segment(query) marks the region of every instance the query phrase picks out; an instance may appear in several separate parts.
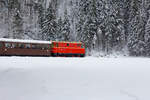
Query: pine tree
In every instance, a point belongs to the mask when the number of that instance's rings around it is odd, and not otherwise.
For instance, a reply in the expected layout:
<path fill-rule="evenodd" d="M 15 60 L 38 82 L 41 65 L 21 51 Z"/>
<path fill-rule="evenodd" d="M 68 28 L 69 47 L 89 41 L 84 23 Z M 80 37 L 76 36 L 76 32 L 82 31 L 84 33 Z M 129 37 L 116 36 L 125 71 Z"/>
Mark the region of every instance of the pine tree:
<path fill-rule="evenodd" d="M 142 13 L 141 12 L 141 1 L 139 0 L 134 0 L 131 2 L 131 6 L 130 17 L 129 15 L 130 19 L 130 25 L 129 23 L 130 27 L 129 25 L 130 29 L 128 30 L 130 30 L 128 42 L 128 47 L 130 54 L 130 55 L 135 56 L 140 56 L 145 55 L 145 43 L 144 36 L 145 32 L 143 31 L 145 27 L 143 18 L 142 19 L 141 15 L 144 17 Z"/>
<path fill-rule="evenodd" d="M 77 30 L 78 34 L 78 37 L 79 35 L 81 41 L 85 41 L 84 42 L 86 46 L 89 50 L 90 52 L 92 49 L 94 36 L 97 32 L 97 24 L 98 26 L 97 22 L 97 18 L 96 18 L 97 16 L 96 9 L 97 11 L 96 6 L 96 0 L 90 1 L 81 0 L 79 4 L 82 6 L 80 6 L 81 8 L 79 9 L 81 14 L 80 17 L 81 17 L 78 25 L 79 25 Z"/>
<path fill-rule="evenodd" d="M 23 32 L 23 20 L 19 11 L 19 10 L 16 9 L 15 13 L 13 17 L 13 23 L 12 21 L 13 25 L 12 27 L 13 33 L 13 38 L 16 39 L 22 39 L 24 35 Z"/>
<path fill-rule="evenodd" d="M 56 38 L 56 30 L 57 26 L 56 19 L 56 13 L 54 8 L 53 7 L 52 3 L 50 2 L 49 6 L 46 13 L 45 20 L 43 24 L 43 29 L 42 30 L 43 36 L 41 37 L 45 40 L 55 40 Z"/>
<path fill-rule="evenodd" d="M 39 3 L 38 10 L 38 23 L 41 30 L 43 29 L 43 24 L 45 19 L 44 8 L 41 3 L 40 5 Z"/>
<path fill-rule="evenodd" d="M 55 40 L 62 41 L 63 41 L 63 21 L 61 17 L 58 19 L 57 26 L 57 32 L 56 36 L 57 34 L 57 39 Z"/>
<path fill-rule="evenodd" d="M 39 29 L 38 36 L 37 38 L 42 39 L 42 34 L 43 36 L 42 31 L 43 27 L 44 28 L 45 14 L 45 10 L 43 6 L 42 2 L 39 2 L 37 6 L 38 14 L 38 21 L 37 19 L 38 23 L 37 21 Z"/>
<path fill-rule="evenodd" d="M 70 41 L 71 37 L 70 36 L 71 33 L 69 32 L 71 32 L 70 27 L 70 22 L 68 17 L 67 8 L 64 13 L 63 27 L 62 30 L 63 37 L 63 41 Z"/>
<path fill-rule="evenodd" d="M 148 12 L 148 18 L 145 28 L 145 38 L 146 48 L 145 46 L 146 50 L 146 56 L 150 56 L 150 4 L 147 10 Z"/>
<path fill-rule="evenodd" d="M 77 39 L 79 41 L 83 41 L 82 36 L 83 38 L 82 34 L 83 36 L 84 29 L 86 22 L 86 17 L 88 10 L 88 6 L 89 2 L 88 4 L 89 0 L 81 0 L 79 1 L 78 12 L 77 19 L 78 21 L 76 25 Z"/>

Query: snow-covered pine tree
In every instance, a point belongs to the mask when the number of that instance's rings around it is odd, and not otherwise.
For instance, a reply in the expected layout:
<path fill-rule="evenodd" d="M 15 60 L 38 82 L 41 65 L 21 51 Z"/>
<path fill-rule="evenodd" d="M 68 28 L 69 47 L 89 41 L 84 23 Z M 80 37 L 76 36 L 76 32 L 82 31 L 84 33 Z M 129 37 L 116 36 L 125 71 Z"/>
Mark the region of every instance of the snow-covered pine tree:
<path fill-rule="evenodd" d="M 21 15 L 19 10 L 17 8 L 15 11 L 15 15 L 14 13 L 12 24 L 14 24 L 12 26 L 13 34 L 13 38 L 16 39 L 22 39 L 24 36 L 23 32 L 24 34 L 23 27 L 23 19 Z"/>
<path fill-rule="evenodd" d="M 42 33 L 43 34 L 42 37 L 43 40 L 56 40 L 56 30 L 57 26 L 56 19 L 56 12 L 54 8 L 53 7 L 52 3 L 50 1 L 49 6 L 46 12 L 45 20 L 43 24 Z"/>
<path fill-rule="evenodd" d="M 147 0 L 146 5 L 147 3 L 147 9 L 146 7 L 147 13 L 147 18 L 148 16 L 147 21 L 147 22 L 145 26 L 145 38 L 146 48 L 145 46 L 146 50 L 146 56 L 150 56 L 150 1 Z"/>
<path fill-rule="evenodd" d="M 90 49 L 95 49 L 94 38 L 94 36 L 97 36 L 96 33 L 97 35 L 98 25 L 99 24 L 97 18 L 98 14 L 97 16 L 98 12 L 97 14 L 97 8 L 96 4 L 97 4 L 96 0 L 93 0 L 89 2 L 89 12 L 87 16 L 87 23 L 89 27 L 88 26 L 87 37 L 85 37 L 87 41 L 89 49 L 91 51 Z"/>
<path fill-rule="evenodd" d="M 146 6 L 144 2 L 146 1 L 144 0 L 132 0 L 131 3 L 131 9 L 129 19 L 130 17 L 129 30 L 128 47 L 130 55 L 135 56 L 141 56 L 146 54 L 145 51 L 145 46 L 146 46 L 144 37 L 145 33 L 145 26 L 147 21 L 146 20 L 147 18 L 145 6 Z"/>
<path fill-rule="evenodd" d="M 145 34 L 143 30 L 144 29 L 143 25 L 144 26 L 143 22 L 141 18 L 141 8 L 140 10 L 141 4 L 140 6 L 141 2 L 140 0 L 132 0 L 131 5 L 130 18 L 130 27 L 129 31 L 130 30 L 128 41 L 128 47 L 130 55 L 135 56 L 142 56 L 144 54 L 145 50 L 144 33 Z"/>
<path fill-rule="evenodd" d="M 97 38 L 98 43 L 99 41 L 98 46 L 98 51 L 101 52 L 101 51 L 104 52 L 106 51 L 106 29 L 107 23 L 108 21 L 107 20 L 108 16 L 107 18 L 108 14 L 108 9 L 109 11 L 108 7 L 107 0 L 99 0 L 97 4 L 98 8 L 98 17 L 97 15 L 98 19 L 97 17 L 99 23 L 98 27 Z"/>
<path fill-rule="evenodd" d="M 68 12 L 71 12 L 67 15 L 69 15 L 70 23 L 71 27 L 70 25 L 71 31 L 71 40 L 76 41 L 77 41 L 77 35 L 76 30 L 76 26 L 78 22 L 79 10 L 79 0 L 73 0 L 75 1 L 70 1 L 69 4 L 70 11 Z"/>
<path fill-rule="evenodd" d="M 71 33 L 70 24 L 68 13 L 67 10 L 67 8 L 64 13 L 63 27 L 62 29 L 63 41 L 70 41 L 71 40 L 70 33 L 71 35 L 70 31 Z"/>
<path fill-rule="evenodd" d="M 88 4 L 89 0 L 80 0 L 78 6 L 78 10 L 77 19 L 78 21 L 76 25 L 76 29 L 77 37 L 76 36 L 77 39 L 75 40 L 79 41 L 83 41 L 83 37 L 82 39 L 83 35 L 82 37 L 83 34 L 86 21 L 86 16 L 88 11 L 88 7 L 89 3 Z"/>
<path fill-rule="evenodd" d="M 80 10 L 79 8 L 81 15 L 79 16 L 79 20 L 80 19 L 78 23 L 77 30 L 80 41 L 83 41 L 84 42 L 86 46 L 89 50 L 90 52 L 92 49 L 94 44 L 93 43 L 94 36 L 97 32 L 97 15 L 96 0 L 88 1 L 90 0 L 81 0 L 79 3 Z"/>
<path fill-rule="evenodd" d="M 14 9 L 12 10 L 16 9 L 20 9 L 20 4 L 18 0 L 8 0 L 8 7 L 10 10 Z"/>
<path fill-rule="evenodd" d="M 42 30 L 44 26 L 43 24 L 45 20 L 45 10 L 42 3 L 39 3 L 38 8 L 38 24 L 40 29 L 39 30 L 38 38 L 40 38 L 41 40 L 43 33 L 42 35 Z"/>
<path fill-rule="evenodd" d="M 57 29 L 56 38 L 57 36 L 56 40 L 61 41 L 63 41 L 63 36 L 64 38 L 63 33 L 63 21 L 61 17 L 58 19 L 57 25 Z"/>
<path fill-rule="evenodd" d="M 112 7 L 111 5 L 112 8 L 110 9 L 112 9 L 110 17 L 110 23 L 112 30 L 110 33 L 111 35 L 112 33 L 111 47 L 112 45 L 111 49 L 112 47 L 112 51 L 120 51 L 124 48 L 126 43 L 124 42 L 126 42 L 125 39 L 125 31 L 123 23 L 124 23 L 123 20 L 124 22 L 123 18 L 124 14 L 123 15 L 124 11 L 123 13 L 124 6 L 123 1 L 117 0 L 115 2 L 112 0 L 111 3 Z"/>

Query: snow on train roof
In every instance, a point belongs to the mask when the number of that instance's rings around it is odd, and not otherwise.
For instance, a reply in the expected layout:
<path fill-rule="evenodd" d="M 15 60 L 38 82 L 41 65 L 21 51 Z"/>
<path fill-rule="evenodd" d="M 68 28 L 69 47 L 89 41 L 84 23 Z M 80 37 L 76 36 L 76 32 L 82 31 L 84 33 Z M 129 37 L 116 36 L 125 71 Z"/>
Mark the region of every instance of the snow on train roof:
<path fill-rule="evenodd" d="M 83 43 L 81 42 L 76 42 L 64 41 L 51 41 L 54 42 L 59 43 L 57 42 L 62 43 Z"/>
<path fill-rule="evenodd" d="M 1 38 L 0 37 L 0 41 L 7 42 L 15 42 L 28 43 L 36 43 L 47 44 L 51 44 L 52 42 L 51 41 L 47 41 L 35 40 L 25 40 L 15 39 Z"/>

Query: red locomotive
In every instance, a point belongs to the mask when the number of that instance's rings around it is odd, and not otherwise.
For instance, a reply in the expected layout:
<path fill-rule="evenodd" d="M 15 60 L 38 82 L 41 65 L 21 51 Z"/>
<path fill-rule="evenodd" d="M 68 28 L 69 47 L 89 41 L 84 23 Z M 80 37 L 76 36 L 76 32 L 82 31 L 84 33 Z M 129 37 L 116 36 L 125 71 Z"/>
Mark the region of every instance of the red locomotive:
<path fill-rule="evenodd" d="M 85 49 L 83 43 L 79 42 L 59 42 L 53 41 L 51 47 L 51 52 L 52 56 L 66 56 L 70 57 L 71 56 L 84 57 L 85 55 Z"/>
<path fill-rule="evenodd" d="M 78 42 L 64 42 L 48 41 L 39 41 L 31 40 L 33 41 L 27 40 L 10 39 L 6 39 L 2 38 L 1 40 L 0 38 L 0 56 L 65 56 L 69 57 L 76 56 L 84 57 L 85 55 L 85 48 L 83 44 L 84 43 Z"/>

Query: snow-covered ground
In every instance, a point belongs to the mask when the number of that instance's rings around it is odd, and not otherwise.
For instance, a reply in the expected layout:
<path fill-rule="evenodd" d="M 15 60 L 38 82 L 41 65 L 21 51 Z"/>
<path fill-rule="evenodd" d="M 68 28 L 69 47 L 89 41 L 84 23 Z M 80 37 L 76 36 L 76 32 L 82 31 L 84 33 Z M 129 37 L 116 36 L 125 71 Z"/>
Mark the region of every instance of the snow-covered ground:
<path fill-rule="evenodd" d="M 42 57 L 0 57 L 0 100 L 150 100 L 150 58 L 95 58 L 91 57 L 81 58 L 64 58 Z"/>

